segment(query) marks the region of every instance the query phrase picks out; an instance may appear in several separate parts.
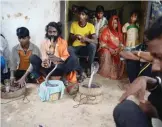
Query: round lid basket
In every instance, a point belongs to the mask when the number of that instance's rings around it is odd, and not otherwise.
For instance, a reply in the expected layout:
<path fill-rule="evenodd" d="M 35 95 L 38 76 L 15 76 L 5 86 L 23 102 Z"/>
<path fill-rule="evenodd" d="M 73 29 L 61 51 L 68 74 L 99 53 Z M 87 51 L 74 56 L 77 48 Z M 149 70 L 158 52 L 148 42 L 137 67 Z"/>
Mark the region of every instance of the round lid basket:
<path fill-rule="evenodd" d="M 79 104 L 97 104 L 102 101 L 103 97 L 103 89 L 102 85 L 101 85 L 98 83 L 94 82 L 92 83 L 92 87 L 90 88 L 88 88 L 88 83 L 89 82 L 85 83 L 79 86 L 79 91 L 74 99 L 74 100 L 79 102 Z"/>
<path fill-rule="evenodd" d="M 4 99 L 8 99 L 20 97 L 20 96 L 25 95 L 26 89 L 26 87 L 22 87 L 22 88 L 14 90 L 15 91 L 5 92 L 5 86 L 3 87 L 1 87 L 1 98 Z"/>

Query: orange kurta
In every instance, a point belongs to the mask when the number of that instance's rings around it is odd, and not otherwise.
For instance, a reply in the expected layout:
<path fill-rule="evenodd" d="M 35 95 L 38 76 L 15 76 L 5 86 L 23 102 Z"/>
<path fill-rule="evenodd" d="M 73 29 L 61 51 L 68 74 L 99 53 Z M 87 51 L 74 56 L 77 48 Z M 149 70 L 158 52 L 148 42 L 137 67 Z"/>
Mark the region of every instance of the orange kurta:
<path fill-rule="evenodd" d="M 67 48 L 67 42 L 61 38 L 59 36 L 58 41 L 55 47 L 54 55 L 59 58 L 60 58 L 65 61 L 70 55 L 69 54 Z M 43 41 L 41 45 L 41 49 L 42 59 L 43 62 L 45 59 L 48 59 L 47 51 L 48 53 L 50 50 L 50 48 L 52 44 L 49 39 L 47 39 Z"/>
<path fill-rule="evenodd" d="M 54 49 L 54 55 L 59 58 L 60 58 L 64 61 L 66 61 L 66 59 L 70 56 L 68 50 L 68 46 L 67 41 L 66 41 L 63 39 L 59 37 L 57 41 L 58 41 Z M 50 52 L 50 48 L 52 44 L 53 45 L 50 41 L 51 40 L 47 39 L 43 41 L 41 45 L 42 61 L 45 61 L 43 60 L 48 59 L 47 51 L 48 52 Z M 73 83 L 77 81 L 76 76 L 76 72 L 71 72 L 68 76 L 67 74 L 67 79 L 68 81 Z"/>

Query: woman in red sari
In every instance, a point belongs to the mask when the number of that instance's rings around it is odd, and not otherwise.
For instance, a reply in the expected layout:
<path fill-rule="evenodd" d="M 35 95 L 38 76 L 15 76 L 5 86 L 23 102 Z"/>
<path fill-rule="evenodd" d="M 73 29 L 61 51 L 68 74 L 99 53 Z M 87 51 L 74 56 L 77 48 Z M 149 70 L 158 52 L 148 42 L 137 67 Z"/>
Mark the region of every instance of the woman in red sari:
<path fill-rule="evenodd" d="M 123 36 L 121 30 L 121 25 L 118 16 L 112 16 L 109 21 L 108 26 L 104 28 L 101 32 L 99 39 L 99 44 L 100 44 L 98 52 L 100 57 L 100 65 L 99 72 L 98 72 L 101 76 L 112 79 L 119 79 L 123 75 L 124 69 L 124 65 L 123 61 L 120 60 L 120 58 L 119 54 L 123 47 Z"/>

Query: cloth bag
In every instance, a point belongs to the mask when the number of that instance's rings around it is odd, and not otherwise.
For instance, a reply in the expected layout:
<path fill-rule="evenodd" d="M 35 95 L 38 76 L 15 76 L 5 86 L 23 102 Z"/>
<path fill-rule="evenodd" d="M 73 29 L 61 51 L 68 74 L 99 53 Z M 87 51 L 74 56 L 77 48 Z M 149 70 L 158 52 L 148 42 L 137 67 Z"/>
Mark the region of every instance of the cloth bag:
<path fill-rule="evenodd" d="M 62 98 L 64 93 L 65 87 L 63 82 L 59 80 L 49 80 L 48 82 L 52 85 L 48 85 L 48 87 L 45 82 L 45 81 L 41 83 L 39 89 L 38 90 L 38 94 L 41 100 L 41 101 L 45 102 L 43 101 L 49 101 L 51 95 L 56 93 L 60 93 L 60 100 Z"/>

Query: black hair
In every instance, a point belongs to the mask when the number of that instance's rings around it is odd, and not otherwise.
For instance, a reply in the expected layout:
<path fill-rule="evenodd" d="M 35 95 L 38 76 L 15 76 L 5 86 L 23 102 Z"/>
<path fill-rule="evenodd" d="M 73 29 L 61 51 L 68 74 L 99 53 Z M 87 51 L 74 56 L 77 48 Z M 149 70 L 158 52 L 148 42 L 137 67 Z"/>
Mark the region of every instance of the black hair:
<path fill-rule="evenodd" d="M 58 32 L 58 36 L 60 36 L 62 32 L 61 28 L 62 30 L 62 23 L 61 22 L 55 23 L 57 22 L 51 22 L 46 26 L 45 30 L 46 32 L 45 36 L 48 37 L 48 29 L 50 26 L 56 28 Z"/>
<path fill-rule="evenodd" d="M 29 33 L 30 34 L 28 29 L 25 27 L 19 27 L 21 28 L 17 28 L 16 33 L 19 39 L 20 38 L 29 37 Z"/>
<path fill-rule="evenodd" d="M 78 13 L 84 12 L 87 16 L 89 12 L 87 8 L 83 6 L 80 6 L 78 9 Z"/>
<path fill-rule="evenodd" d="M 72 10 L 71 8 L 72 12 L 76 13 L 78 10 L 78 6 L 76 5 L 72 5 Z"/>
<path fill-rule="evenodd" d="M 162 16 L 158 18 L 147 31 L 146 34 L 147 38 L 150 40 L 152 40 L 161 36 L 162 34 Z"/>
<path fill-rule="evenodd" d="M 140 17 L 140 13 L 139 10 L 134 10 L 130 13 L 130 17 L 134 14 L 136 14 L 139 20 Z"/>
<path fill-rule="evenodd" d="M 96 13 L 100 12 L 104 12 L 104 7 L 100 5 L 99 4 L 96 8 Z"/>

